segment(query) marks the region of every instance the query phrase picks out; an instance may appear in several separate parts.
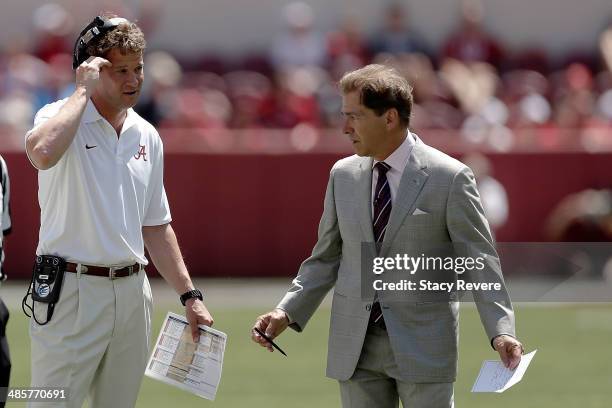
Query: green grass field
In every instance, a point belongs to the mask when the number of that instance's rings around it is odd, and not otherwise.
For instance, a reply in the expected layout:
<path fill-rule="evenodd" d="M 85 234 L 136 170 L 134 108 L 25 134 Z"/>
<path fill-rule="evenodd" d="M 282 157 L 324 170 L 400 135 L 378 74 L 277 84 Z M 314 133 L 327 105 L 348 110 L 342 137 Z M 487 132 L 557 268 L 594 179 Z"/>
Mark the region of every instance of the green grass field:
<path fill-rule="evenodd" d="M 470 389 L 483 360 L 496 358 L 496 354 L 489 347 L 475 309 L 468 307 L 462 307 L 461 321 L 459 375 L 455 388 L 456 407 L 522 407 L 555 407 L 606 408 L 612 406 L 612 305 L 585 305 L 575 306 L 545 307 L 517 306 L 517 329 L 528 351 L 539 350 L 523 381 L 503 394 L 471 394 Z M 148 378 L 144 379 L 137 406 L 142 407 L 179 407 L 214 406 L 219 408 L 232 407 L 320 407 L 340 407 L 337 383 L 324 377 L 329 314 L 329 309 L 320 309 L 305 331 L 299 335 L 291 330 L 279 337 L 279 342 L 290 357 L 286 358 L 278 353 L 269 353 L 250 342 L 249 331 L 254 318 L 265 310 L 212 310 L 216 328 L 229 334 L 222 379 L 216 401 L 208 401 Z M 13 310 L 8 329 L 13 365 L 11 385 L 16 387 L 29 385 L 29 352 L 28 321 L 19 310 Z M 166 312 L 156 305 L 154 332 L 155 338 Z M 24 404 L 10 404 L 16 407 Z"/>

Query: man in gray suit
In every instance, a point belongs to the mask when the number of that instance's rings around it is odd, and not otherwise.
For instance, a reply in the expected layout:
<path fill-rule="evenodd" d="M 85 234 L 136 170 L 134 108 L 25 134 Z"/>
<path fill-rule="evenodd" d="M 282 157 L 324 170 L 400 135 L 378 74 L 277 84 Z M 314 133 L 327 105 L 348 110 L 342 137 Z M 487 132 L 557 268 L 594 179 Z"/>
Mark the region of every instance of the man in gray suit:
<path fill-rule="evenodd" d="M 410 252 L 407 242 L 461 245 L 485 260 L 487 270 L 503 284 L 499 261 L 471 171 L 467 166 L 424 143 L 408 129 L 412 103 L 411 86 L 395 69 L 379 65 L 370 65 L 345 75 L 340 81 L 345 121 L 343 130 L 352 143 L 356 155 L 338 161 L 331 170 L 316 244 L 310 257 L 303 262 L 291 287 L 275 309 L 259 317 L 254 326 L 273 339 L 289 326 L 298 331 L 303 329 L 329 290 L 334 287 L 328 351 L 327 376 L 339 380 L 343 407 L 397 407 L 400 399 L 404 407 L 448 408 L 453 406 L 453 384 L 456 377 L 457 363 L 458 303 L 454 301 L 388 301 L 382 292 L 361 290 L 365 277 L 361 272 L 369 242 L 378 256 Z M 515 337 L 514 313 L 507 293 L 504 288 L 493 300 L 474 294 L 485 332 L 506 366 L 512 369 L 520 362 L 523 347 Z M 252 339 L 272 351 L 271 345 L 253 330 Z"/>

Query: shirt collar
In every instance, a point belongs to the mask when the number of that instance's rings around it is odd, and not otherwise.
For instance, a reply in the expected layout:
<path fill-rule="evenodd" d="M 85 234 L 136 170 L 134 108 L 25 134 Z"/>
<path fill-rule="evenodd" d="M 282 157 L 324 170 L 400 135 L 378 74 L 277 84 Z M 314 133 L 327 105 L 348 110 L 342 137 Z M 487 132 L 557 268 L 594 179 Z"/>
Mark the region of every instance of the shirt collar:
<path fill-rule="evenodd" d="M 137 123 L 138 115 L 133 109 L 134 108 L 129 108 L 127 112 L 126 118 L 124 122 L 122 132 L 126 131 L 128 129 L 133 126 Z"/>
<path fill-rule="evenodd" d="M 82 121 L 85 123 L 90 123 L 95 122 L 103 118 L 99 113 L 91 100 L 92 99 L 88 99 L 87 104 L 85 110 L 83 114 Z"/>
<path fill-rule="evenodd" d="M 414 136 L 408 131 L 407 136 L 400 146 L 390 155 L 383 161 L 391 167 L 391 168 L 402 172 L 407 164 L 415 142 Z M 378 161 L 373 159 L 372 167 L 374 167 Z"/>
<path fill-rule="evenodd" d="M 92 123 L 102 119 L 104 119 L 100 113 L 97 110 L 91 99 L 89 99 L 86 106 L 82 119 L 83 123 Z M 124 122 L 122 132 L 128 129 L 136 124 L 138 115 L 132 108 L 129 108 Z"/>

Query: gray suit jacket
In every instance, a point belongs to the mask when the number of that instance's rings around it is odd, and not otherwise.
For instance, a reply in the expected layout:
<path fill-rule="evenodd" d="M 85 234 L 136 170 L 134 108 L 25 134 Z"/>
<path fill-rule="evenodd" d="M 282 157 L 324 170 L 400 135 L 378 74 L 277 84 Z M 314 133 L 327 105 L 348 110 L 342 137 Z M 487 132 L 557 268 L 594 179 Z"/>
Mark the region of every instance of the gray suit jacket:
<path fill-rule="evenodd" d="M 324 208 L 318 231 L 318 240 L 310 257 L 303 262 L 290 288 L 278 306 L 289 314 L 292 320 L 291 327 L 298 331 L 303 329 L 329 290 L 334 287 L 328 348 L 327 376 L 345 381 L 351 377 L 358 362 L 367 328 L 374 291 L 366 297 L 362 296 L 361 281 L 362 242 L 373 242 L 371 207 L 371 187 L 372 159 L 355 155 L 338 161 L 332 168 L 325 197 Z M 427 145 L 417 139 L 401 179 L 388 224 L 380 256 L 406 252 L 403 242 L 416 241 L 466 244 L 476 254 L 486 254 L 487 269 L 502 279 L 499 261 L 471 170 L 462 163 Z M 394 302 L 386 304 L 380 301 L 392 349 L 403 380 L 411 382 L 452 382 L 456 379 L 459 304 L 455 302 Z M 500 334 L 514 335 L 514 317 L 511 302 L 504 288 L 501 298 L 476 303 L 486 333 L 490 339 Z M 412 215 L 416 207 L 428 214 Z"/>

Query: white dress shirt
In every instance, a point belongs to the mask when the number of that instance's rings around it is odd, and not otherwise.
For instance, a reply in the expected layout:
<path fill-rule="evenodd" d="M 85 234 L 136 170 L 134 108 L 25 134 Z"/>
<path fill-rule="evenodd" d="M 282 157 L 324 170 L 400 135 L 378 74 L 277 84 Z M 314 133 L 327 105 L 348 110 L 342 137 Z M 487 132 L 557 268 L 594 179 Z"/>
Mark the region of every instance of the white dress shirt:
<path fill-rule="evenodd" d="M 383 161 L 391 167 L 386 174 L 391 194 L 391 202 L 393 206 L 403 172 L 406 166 L 415 143 L 415 139 L 409 131 L 407 136 L 402 144 L 390 155 Z M 374 171 L 374 167 L 378 161 L 374 159 L 373 164 L 372 183 L 371 190 L 372 216 L 374 213 L 374 200 L 376 185 L 379 177 L 378 170 Z"/>

